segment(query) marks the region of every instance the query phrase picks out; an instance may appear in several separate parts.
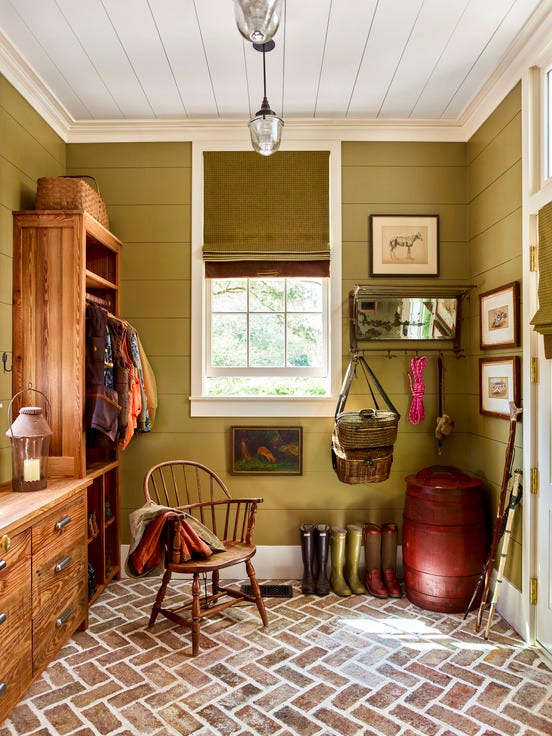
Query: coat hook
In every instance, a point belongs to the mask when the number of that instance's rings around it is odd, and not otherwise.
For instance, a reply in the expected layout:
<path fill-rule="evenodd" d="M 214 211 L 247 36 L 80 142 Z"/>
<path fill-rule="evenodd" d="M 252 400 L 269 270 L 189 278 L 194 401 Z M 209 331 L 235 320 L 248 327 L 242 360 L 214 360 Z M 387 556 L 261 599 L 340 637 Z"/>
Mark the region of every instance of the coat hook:
<path fill-rule="evenodd" d="M 13 370 L 13 362 L 12 365 L 9 369 L 6 366 L 8 357 L 7 352 L 4 351 L 2 355 L 3 371 L 6 372 L 10 372 Z"/>

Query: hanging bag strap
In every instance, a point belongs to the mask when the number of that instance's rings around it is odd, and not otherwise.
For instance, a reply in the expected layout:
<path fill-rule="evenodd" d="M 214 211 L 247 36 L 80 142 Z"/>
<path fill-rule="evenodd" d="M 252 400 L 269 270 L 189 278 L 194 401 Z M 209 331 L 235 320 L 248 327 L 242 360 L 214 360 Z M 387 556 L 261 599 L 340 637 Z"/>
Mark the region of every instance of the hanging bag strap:
<path fill-rule="evenodd" d="M 379 393 L 390 411 L 394 412 L 400 419 L 400 415 L 388 396 L 374 373 L 363 356 L 355 353 L 351 358 L 344 377 L 341 390 L 338 399 L 335 414 L 336 419 L 344 410 L 345 406 L 353 380 L 356 375 L 357 364 L 360 364 L 370 391 L 376 410 L 380 408 L 373 389 L 372 382 Z"/>

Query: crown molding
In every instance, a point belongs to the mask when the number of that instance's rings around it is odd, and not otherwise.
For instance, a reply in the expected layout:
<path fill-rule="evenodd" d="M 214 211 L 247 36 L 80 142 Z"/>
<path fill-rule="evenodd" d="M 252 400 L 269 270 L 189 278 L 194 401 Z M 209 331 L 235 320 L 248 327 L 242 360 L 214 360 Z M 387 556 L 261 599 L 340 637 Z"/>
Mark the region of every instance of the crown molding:
<path fill-rule="evenodd" d="M 71 125 L 75 122 L 64 106 L 59 101 L 44 82 L 23 59 L 19 53 L 0 30 L 0 70 L 5 77 L 55 132 L 66 142 Z"/>
<path fill-rule="evenodd" d="M 129 121 L 96 121 L 73 123 L 67 132 L 66 139 L 68 143 L 101 142 L 189 141 L 222 140 L 249 141 L 249 133 L 246 120 L 199 119 L 195 120 L 165 120 L 159 121 L 137 120 Z M 301 140 L 386 141 L 454 141 L 463 140 L 463 131 L 455 121 L 359 119 L 293 119 L 286 119 L 282 144 L 285 140 L 296 141 Z"/>
<path fill-rule="evenodd" d="M 469 140 L 521 79 L 523 79 L 529 68 L 534 65 L 552 44 L 552 0 L 545 0 L 538 7 L 522 29 L 496 69 L 470 102 L 461 115 L 459 121 L 465 132 L 465 140 Z"/>

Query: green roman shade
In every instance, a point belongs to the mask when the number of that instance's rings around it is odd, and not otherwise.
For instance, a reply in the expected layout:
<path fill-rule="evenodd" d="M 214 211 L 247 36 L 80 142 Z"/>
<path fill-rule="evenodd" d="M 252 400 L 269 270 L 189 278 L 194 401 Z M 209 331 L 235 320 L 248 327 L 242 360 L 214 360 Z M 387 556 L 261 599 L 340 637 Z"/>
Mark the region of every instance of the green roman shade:
<path fill-rule="evenodd" d="M 535 330 L 544 336 L 545 354 L 547 358 L 552 357 L 552 202 L 541 209 L 538 214 L 538 230 L 539 244 L 538 248 L 539 274 L 538 297 L 540 306 L 530 322 Z"/>
<path fill-rule="evenodd" d="M 330 260 L 329 233 L 329 151 L 284 151 L 267 158 L 252 151 L 204 151 L 204 236 L 203 255 L 207 277 L 272 276 L 328 276 Z"/>

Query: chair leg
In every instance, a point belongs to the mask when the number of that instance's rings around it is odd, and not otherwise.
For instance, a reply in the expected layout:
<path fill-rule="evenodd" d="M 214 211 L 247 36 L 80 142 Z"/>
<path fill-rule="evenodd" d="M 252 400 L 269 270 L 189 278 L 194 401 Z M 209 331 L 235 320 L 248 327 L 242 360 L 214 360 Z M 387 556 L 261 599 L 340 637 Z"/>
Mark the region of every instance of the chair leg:
<path fill-rule="evenodd" d="M 161 608 L 163 600 L 165 596 L 167 588 L 172 576 L 172 571 L 166 570 L 163 576 L 161 585 L 158 591 L 155 602 L 153 606 L 148 625 L 148 628 L 151 628 L 154 624 Z"/>
<path fill-rule="evenodd" d="M 216 595 L 219 591 L 219 585 L 220 575 L 218 570 L 214 570 L 212 574 L 212 595 Z"/>
<path fill-rule="evenodd" d="M 200 603 L 201 587 L 199 573 L 193 573 L 192 590 L 192 620 L 191 624 L 192 640 L 192 656 L 196 657 L 199 653 L 201 602 Z"/>
<path fill-rule="evenodd" d="M 257 607 L 264 626 L 268 626 L 268 619 L 264 603 L 256 577 L 254 567 L 249 559 L 245 563 L 248 576 L 251 584 L 251 588 L 256 601 Z"/>

